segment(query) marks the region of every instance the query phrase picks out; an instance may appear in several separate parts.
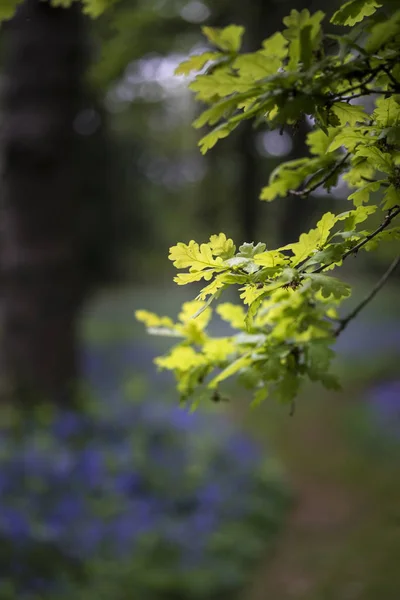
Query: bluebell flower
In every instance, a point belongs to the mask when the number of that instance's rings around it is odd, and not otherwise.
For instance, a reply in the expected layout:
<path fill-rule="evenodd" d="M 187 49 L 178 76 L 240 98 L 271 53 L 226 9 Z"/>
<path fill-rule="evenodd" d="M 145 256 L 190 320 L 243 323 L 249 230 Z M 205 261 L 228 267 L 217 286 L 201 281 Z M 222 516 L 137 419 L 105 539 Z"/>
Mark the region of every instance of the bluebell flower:
<path fill-rule="evenodd" d="M 30 525 L 28 519 L 16 508 L 6 506 L 2 506 L 0 512 L 0 538 L 9 538 L 16 542 L 24 542 L 29 538 L 30 530 Z"/>
<path fill-rule="evenodd" d="M 191 578 L 186 575 L 186 570 L 207 573 L 208 589 L 217 589 L 228 580 L 227 572 L 240 574 L 247 566 L 239 549 L 246 536 L 263 544 L 272 537 L 271 528 L 253 527 L 254 518 L 261 524 L 267 506 L 270 519 L 281 520 L 285 510 L 284 494 L 273 495 L 272 491 L 283 487 L 274 470 L 269 480 L 265 475 L 265 458 L 258 445 L 239 434 L 231 423 L 215 415 L 203 415 L 161 402 L 124 402 L 114 394 L 111 406 L 99 405 L 99 414 L 83 415 L 67 411 L 55 411 L 51 425 L 31 422 L 21 438 L 13 438 L 3 431 L 0 441 L 0 537 L 14 548 L 23 567 L 37 574 L 33 560 L 43 560 L 47 567 L 58 557 L 53 571 L 44 570 L 46 585 L 60 584 L 61 561 L 76 561 L 84 566 L 105 562 L 105 571 L 127 565 L 126 573 L 135 572 L 135 580 L 128 584 L 116 577 L 122 590 L 132 588 L 132 598 L 140 597 L 138 590 L 152 585 L 151 570 L 161 574 L 154 581 L 168 581 L 178 596 L 190 596 Z M 222 558 L 214 554 L 214 541 L 222 532 L 229 537 L 230 553 L 223 558 L 224 576 L 213 565 L 222 565 Z M 18 588 L 19 598 L 27 587 L 24 579 L 7 567 L 7 576 Z M 257 544 L 248 542 L 245 547 L 258 548 Z M 122 592 L 110 593 L 110 597 L 119 597 Z M 38 586 L 45 589 L 44 582 L 39 579 Z M 39 591 L 34 600 L 41 598 Z"/>

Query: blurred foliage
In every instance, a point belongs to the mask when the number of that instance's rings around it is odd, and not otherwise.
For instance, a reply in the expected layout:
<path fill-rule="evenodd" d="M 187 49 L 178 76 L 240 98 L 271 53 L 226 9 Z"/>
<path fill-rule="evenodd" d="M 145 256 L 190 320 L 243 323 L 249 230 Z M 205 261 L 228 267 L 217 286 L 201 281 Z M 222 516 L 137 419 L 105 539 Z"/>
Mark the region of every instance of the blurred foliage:
<path fill-rule="evenodd" d="M 195 414 L 157 400 L 125 400 L 114 396 L 106 408 L 103 404 L 78 413 L 41 407 L 28 418 L 10 412 L 0 438 L 1 490 L 0 530 L 0 598 L 65 598 L 108 598 L 119 599 L 182 598 L 209 598 L 223 594 L 237 594 L 248 579 L 255 565 L 273 545 L 289 505 L 290 494 L 281 469 L 272 456 L 265 457 L 265 450 L 217 415 Z"/>

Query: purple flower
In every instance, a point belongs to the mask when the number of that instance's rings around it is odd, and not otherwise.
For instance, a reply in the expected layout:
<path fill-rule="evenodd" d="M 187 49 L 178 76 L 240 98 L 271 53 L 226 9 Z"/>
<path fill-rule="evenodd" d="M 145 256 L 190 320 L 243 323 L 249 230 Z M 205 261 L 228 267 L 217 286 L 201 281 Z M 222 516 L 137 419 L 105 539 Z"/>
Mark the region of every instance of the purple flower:
<path fill-rule="evenodd" d="M 67 439 L 72 436 L 79 434 L 84 426 L 84 424 L 82 416 L 78 414 L 71 411 L 64 411 L 57 415 L 53 424 L 52 430 L 54 435 L 57 439 Z"/>
<path fill-rule="evenodd" d="M 87 447 L 77 456 L 76 467 L 76 472 L 85 482 L 90 487 L 98 487 L 102 482 L 105 475 L 105 463 L 103 453 L 98 449 L 91 447 Z"/>
<path fill-rule="evenodd" d="M 11 507 L 3 506 L 0 511 L 0 537 L 2 536 L 9 537 L 14 540 L 23 541 L 27 540 L 30 533 L 30 526 L 26 517 L 20 512 L 18 510 Z"/>

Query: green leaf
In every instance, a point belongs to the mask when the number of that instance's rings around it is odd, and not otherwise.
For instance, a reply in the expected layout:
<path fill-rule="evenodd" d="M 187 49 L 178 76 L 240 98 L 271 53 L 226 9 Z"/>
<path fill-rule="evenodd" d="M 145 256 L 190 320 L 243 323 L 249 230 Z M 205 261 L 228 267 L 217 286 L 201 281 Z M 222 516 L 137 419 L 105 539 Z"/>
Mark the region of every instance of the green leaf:
<path fill-rule="evenodd" d="M 283 404 L 288 404 L 292 402 L 296 397 L 298 393 L 301 384 L 301 380 L 299 375 L 291 372 L 287 372 L 283 378 L 274 386 L 274 396 L 277 400 L 279 402 Z"/>
<path fill-rule="evenodd" d="M 223 381 L 228 378 L 237 373 L 244 368 L 250 365 L 251 361 L 250 355 L 247 354 L 240 357 L 223 370 L 220 374 L 211 380 L 207 386 L 211 389 L 215 389 L 221 381 Z"/>
<path fill-rule="evenodd" d="M 219 233 L 221 234 L 211 236 L 209 245 L 210 245 L 212 252 L 213 256 L 220 256 L 224 260 L 230 258 L 234 255 L 236 248 L 234 244 L 232 239 L 226 237 L 225 233 Z"/>
<path fill-rule="evenodd" d="M 193 55 L 188 59 L 180 63 L 175 70 L 174 75 L 189 75 L 193 71 L 198 71 L 202 70 L 207 63 L 211 61 L 215 61 L 219 59 L 223 56 L 221 53 L 213 52 L 205 52 L 205 53 Z"/>
<path fill-rule="evenodd" d="M 369 202 L 369 197 L 372 192 L 377 192 L 380 188 L 380 181 L 368 183 L 348 196 L 349 200 L 353 201 L 354 206 L 358 207 L 365 203 Z"/>
<path fill-rule="evenodd" d="M 381 48 L 390 42 L 393 38 L 399 34 L 400 20 L 400 11 L 397 11 L 388 19 L 374 25 L 371 30 L 368 38 L 365 44 L 365 50 L 371 54 L 376 52 Z"/>
<path fill-rule="evenodd" d="M 228 137 L 229 135 L 237 125 L 229 123 L 223 124 L 215 128 L 210 132 L 203 137 L 199 142 L 200 151 L 203 155 L 214 146 L 221 139 Z"/>
<path fill-rule="evenodd" d="M 325 339 L 313 340 L 308 343 L 306 347 L 306 357 L 308 376 L 313 380 L 321 380 L 321 375 L 325 376 L 330 367 L 333 357 L 334 359 L 335 354 L 331 347 L 334 341 L 332 338 Z"/>
<path fill-rule="evenodd" d="M 397 125 L 400 121 L 400 105 L 394 96 L 390 96 L 389 98 L 382 97 L 377 99 L 376 103 L 376 107 L 373 113 L 373 117 L 378 125 L 382 127 L 387 127 Z"/>
<path fill-rule="evenodd" d="M 372 205 L 364 206 L 360 205 L 354 210 L 348 211 L 338 216 L 338 220 L 343 221 L 344 219 L 344 225 L 345 231 L 353 231 L 357 225 L 365 221 L 370 215 L 375 213 L 377 209 L 377 205 Z"/>
<path fill-rule="evenodd" d="M 332 152 L 343 146 L 352 153 L 358 145 L 368 145 L 373 143 L 378 137 L 376 133 L 370 128 L 365 127 L 361 128 L 356 128 L 344 127 L 343 130 L 337 130 L 338 132 L 328 147 L 328 152 Z"/>
<path fill-rule="evenodd" d="M 243 306 L 239 305 L 235 305 L 230 303 L 222 303 L 217 306 L 216 311 L 221 317 L 225 321 L 229 323 L 233 328 L 240 329 L 244 329 L 245 325 L 245 312 Z"/>
<path fill-rule="evenodd" d="M 251 243 L 246 243 L 242 244 L 239 248 L 239 253 L 238 251 L 237 256 L 248 258 L 253 258 L 257 254 L 264 252 L 266 248 L 266 244 L 259 242 L 255 246 L 253 242 Z"/>
<path fill-rule="evenodd" d="M 302 64 L 304 69 L 306 70 L 310 67 L 312 60 L 313 47 L 312 40 L 312 25 L 308 25 L 302 28 L 300 32 L 299 44 L 300 46 L 300 61 Z"/>
<path fill-rule="evenodd" d="M 253 396 L 253 398 L 251 402 L 251 408 L 255 408 L 259 406 L 268 396 L 268 388 L 265 386 L 256 391 Z"/>
<path fill-rule="evenodd" d="M 202 289 L 196 299 L 199 300 L 205 300 L 210 294 L 216 298 L 217 292 L 221 291 L 225 286 L 226 288 L 227 283 L 225 279 L 227 274 L 223 274 L 217 275 L 213 281 L 208 285 Z M 200 272 L 204 274 L 204 271 Z"/>
<path fill-rule="evenodd" d="M 264 52 L 260 51 L 255 53 L 241 54 L 234 62 L 233 67 L 243 73 L 246 77 L 250 76 L 255 81 L 265 78 L 276 73 L 282 64 L 282 60 L 277 57 L 266 56 Z"/>
<path fill-rule="evenodd" d="M 322 11 L 318 11 L 311 16 L 308 9 L 303 9 L 302 11 L 292 10 L 289 16 L 283 19 L 286 29 L 283 33 L 284 37 L 290 42 L 289 51 L 289 59 L 288 70 L 295 70 L 301 58 L 301 31 L 306 28 L 309 28 L 309 32 L 306 35 L 307 40 L 306 45 L 313 50 L 319 45 L 321 37 L 321 22 L 325 16 Z M 304 52 L 307 56 L 308 49 Z"/>
<path fill-rule="evenodd" d="M 343 102 L 335 102 L 332 106 L 332 111 L 338 118 L 342 126 L 347 124 L 354 127 L 357 123 L 361 123 L 367 120 L 368 116 L 365 112 L 363 107 L 358 105 L 353 105 Z"/>
<path fill-rule="evenodd" d="M 211 280 L 215 273 L 215 269 L 206 269 L 199 271 L 195 271 L 187 273 L 180 273 L 175 276 L 172 280 L 178 285 L 185 285 L 199 281 L 205 279 L 203 280 L 207 281 Z"/>
<path fill-rule="evenodd" d="M 336 278 L 318 273 L 320 274 L 307 274 L 306 278 L 310 279 L 312 283 L 312 288 L 317 291 L 321 291 L 323 298 L 330 298 L 332 297 L 340 300 L 343 298 L 349 297 L 351 293 L 351 288 L 348 284 L 337 279 Z"/>
<path fill-rule="evenodd" d="M 332 228 L 339 218 L 330 212 L 323 215 L 323 216 L 317 224 L 317 228 L 311 230 L 307 233 L 301 234 L 298 242 L 287 245 L 279 250 L 291 250 L 294 256 L 291 262 L 291 266 L 296 266 L 305 260 L 317 250 L 321 246 L 325 244 Z"/>
<path fill-rule="evenodd" d="M 266 290 L 263 288 L 259 288 L 253 284 L 247 284 L 240 288 L 239 288 L 241 292 L 240 297 L 246 305 L 250 305 L 256 300 L 260 297 L 264 295 Z M 279 287 L 280 284 L 276 283 L 276 287 Z"/>
<path fill-rule="evenodd" d="M 386 190 L 383 199 L 383 210 L 389 210 L 399 205 L 400 205 L 400 191 L 392 183 Z"/>
<path fill-rule="evenodd" d="M 237 97 L 229 97 L 231 98 L 224 99 L 214 104 L 206 110 L 192 123 L 193 127 L 197 129 L 203 127 L 205 124 L 214 125 L 222 118 L 226 118 L 237 105 Z"/>
<path fill-rule="evenodd" d="M 369 163 L 365 157 L 359 157 L 353 156 L 351 160 L 351 167 L 348 172 L 343 175 L 343 180 L 347 182 L 351 186 L 355 187 L 359 187 L 365 185 L 365 178 L 369 179 L 373 178 L 375 171 L 374 167 Z"/>
<path fill-rule="evenodd" d="M 392 144 L 396 146 L 400 147 L 400 125 L 398 126 L 393 126 L 388 128 L 386 138 L 388 144 Z"/>
<path fill-rule="evenodd" d="M 2 0 L 0 7 L 0 21 L 4 21 L 9 19 L 12 18 L 15 12 L 17 5 L 22 1 L 20 0 Z"/>
<path fill-rule="evenodd" d="M 372 239 L 365 244 L 363 248 L 367 251 L 372 251 L 376 250 L 379 246 L 381 242 L 389 242 L 396 241 L 400 240 L 400 227 L 392 227 L 394 228 L 387 229 L 383 231 L 378 234 Z"/>
<path fill-rule="evenodd" d="M 302 184 L 306 177 L 315 173 L 324 167 L 332 164 L 335 159 L 334 156 L 325 155 L 321 157 L 309 158 L 303 158 L 289 161 L 278 166 L 271 174 L 269 180 L 269 185 L 262 189 L 260 197 L 261 200 L 272 201 L 278 196 L 285 197 L 290 190 L 295 190 Z"/>
<path fill-rule="evenodd" d="M 157 357 L 154 362 L 158 367 L 162 369 L 182 371 L 186 371 L 206 364 L 206 358 L 201 354 L 196 352 L 192 347 L 176 346 L 167 356 Z"/>
<path fill-rule="evenodd" d="M 361 21 L 365 18 L 374 14 L 378 8 L 383 5 L 375 0 L 351 0 L 341 6 L 339 10 L 335 12 L 330 21 L 332 23 L 336 25 L 341 25 L 352 26 Z"/>
<path fill-rule="evenodd" d="M 383 152 L 376 147 L 368 147 L 364 146 L 356 149 L 356 156 L 360 156 L 365 157 L 370 164 L 375 168 L 382 172 L 390 174 L 393 172 L 394 168 L 393 158 L 392 158 L 391 154 Z"/>
<path fill-rule="evenodd" d="M 338 217 L 332 213 L 328 212 L 322 216 L 320 220 L 317 224 L 317 231 L 319 232 L 320 236 L 318 243 L 318 246 L 323 246 L 329 238 L 330 232 L 331 230 L 338 220 Z"/>
<path fill-rule="evenodd" d="M 165 327 L 173 329 L 175 326 L 174 322 L 168 317 L 160 317 L 157 315 L 146 310 L 137 310 L 135 313 L 135 318 L 139 321 L 145 324 L 146 328 L 159 327 Z"/>
<path fill-rule="evenodd" d="M 199 75 L 189 84 L 189 88 L 197 93 L 196 98 L 203 101 L 214 104 L 218 100 L 235 93 L 237 96 L 235 100 L 236 104 L 241 99 L 257 94 L 257 91 L 254 87 L 254 79 L 247 75 L 237 76 L 225 68 L 221 68 L 210 74 Z"/>
<path fill-rule="evenodd" d="M 222 50 L 230 52 L 239 52 L 244 32 L 244 26 L 230 25 L 224 28 L 214 28 L 206 26 L 202 26 L 202 31 L 209 41 L 211 43 Z"/>
<path fill-rule="evenodd" d="M 212 254 L 212 247 L 208 244 L 199 244 L 192 240 L 191 240 L 188 245 L 180 242 L 177 245 L 170 248 L 170 253 L 168 257 L 173 263 L 176 268 L 180 269 L 189 267 L 191 271 L 201 271 L 211 267 L 215 269 L 222 269 L 224 268 L 222 259 L 220 257 L 214 258 Z"/>
<path fill-rule="evenodd" d="M 282 253 L 278 251 L 274 250 L 275 251 L 269 251 L 254 255 L 254 260 L 255 264 L 265 267 L 275 267 L 285 265 L 287 261 L 287 257 Z"/>
<path fill-rule="evenodd" d="M 307 134 L 307 139 L 306 141 L 311 153 L 319 156 L 323 155 L 327 152 L 330 145 L 333 140 L 336 136 L 339 130 L 338 128 L 328 128 L 328 135 L 321 130 L 317 129 Z M 339 147 L 343 144 L 341 144 L 337 147 Z"/>

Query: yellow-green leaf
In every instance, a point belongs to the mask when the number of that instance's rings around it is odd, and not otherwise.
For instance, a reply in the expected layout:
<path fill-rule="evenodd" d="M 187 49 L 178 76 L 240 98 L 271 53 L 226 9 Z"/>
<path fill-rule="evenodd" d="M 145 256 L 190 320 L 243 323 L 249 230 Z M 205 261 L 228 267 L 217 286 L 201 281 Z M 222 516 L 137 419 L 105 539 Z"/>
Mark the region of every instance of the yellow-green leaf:
<path fill-rule="evenodd" d="M 207 296 L 216 294 L 220 290 L 226 285 L 225 279 L 227 275 L 221 274 L 216 276 L 214 280 L 208 285 L 202 289 L 196 299 L 199 300 L 206 300 Z"/>
<path fill-rule="evenodd" d="M 282 62 L 280 58 L 276 57 L 267 56 L 261 51 L 255 53 L 241 54 L 235 61 L 233 66 L 247 76 L 251 76 L 256 81 L 276 73 L 281 66 Z"/>
<path fill-rule="evenodd" d="M 370 194 L 379 190 L 380 186 L 380 182 L 372 182 L 365 185 L 348 196 L 348 199 L 353 202 L 354 206 L 358 207 L 364 203 L 368 203 Z"/>
<path fill-rule="evenodd" d="M 182 307 L 181 311 L 178 316 L 179 320 L 184 324 L 185 324 L 192 320 L 199 311 L 207 303 L 197 300 L 193 300 L 195 301 L 185 302 Z M 199 315 L 195 320 L 196 324 L 202 329 L 206 327 L 211 317 L 212 313 L 211 309 L 208 308 Z"/>
<path fill-rule="evenodd" d="M 368 147 L 364 146 L 356 149 L 356 156 L 360 156 L 365 157 L 370 164 L 375 168 L 381 171 L 389 174 L 393 172 L 394 166 L 393 158 L 390 153 L 386 153 L 382 152 L 379 148 L 375 147 Z"/>
<path fill-rule="evenodd" d="M 214 28 L 207 26 L 202 26 L 202 31 L 209 41 L 211 43 L 222 50 L 230 52 L 238 52 L 240 48 L 245 27 L 236 25 L 230 25 L 224 28 Z"/>
<path fill-rule="evenodd" d="M 187 371 L 193 368 L 207 364 L 207 361 L 204 355 L 195 351 L 192 347 L 182 346 L 177 346 L 171 350 L 171 352 L 166 356 L 157 357 L 154 362 L 159 367 L 163 369 L 181 371 Z"/>
<path fill-rule="evenodd" d="M 316 251 L 319 246 L 323 246 L 326 242 L 332 228 L 338 219 L 336 216 L 331 213 L 326 213 L 317 224 L 317 228 L 311 230 L 307 233 L 301 234 L 298 242 L 290 244 L 280 249 L 283 250 L 290 249 L 294 255 L 291 262 L 292 266 L 295 266 L 302 262 Z"/>
<path fill-rule="evenodd" d="M 187 244 L 180 242 L 177 245 L 170 248 L 170 253 L 168 258 L 171 260 L 176 268 L 180 269 L 189 267 L 191 271 L 201 271 L 211 267 L 215 269 L 224 269 L 223 260 L 219 257 L 214 258 L 212 254 L 212 250 L 209 244 L 199 244 L 192 240 Z"/>
<path fill-rule="evenodd" d="M 258 287 L 252 284 L 248 284 L 238 289 L 241 291 L 240 297 L 246 305 L 251 305 L 258 298 L 264 294 L 266 290 L 262 288 L 258 288 Z"/>
<path fill-rule="evenodd" d="M 135 318 L 139 321 L 145 324 L 145 326 L 149 328 L 158 327 L 168 327 L 172 328 L 176 326 L 175 325 L 171 318 L 165 316 L 161 317 L 153 313 L 146 310 L 136 310 L 135 313 Z"/>
<path fill-rule="evenodd" d="M 222 319 L 230 324 L 233 328 L 238 329 L 245 329 L 245 311 L 241 305 L 236 305 L 229 303 L 222 303 L 216 308 L 216 312 L 220 315 Z"/>
<path fill-rule="evenodd" d="M 238 372 L 244 368 L 250 365 L 251 361 L 250 356 L 247 354 L 237 359 L 226 368 L 217 376 L 209 382 L 208 387 L 212 389 L 216 388 L 220 382 L 230 377 Z"/>
<path fill-rule="evenodd" d="M 362 123 L 368 119 L 368 116 L 365 112 L 363 107 L 358 105 L 353 105 L 343 102 L 337 102 L 332 105 L 332 110 L 339 120 L 341 125 L 349 124 L 350 126 L 354 126 L 358 123 Z"/>
<path fill-rule="evenodd" d="M 220 59 L 223 55 L 217 52 L 205 52 L 205 53 L 193 55 L 188 59 L 179 64 L 175 71 L 175 75 L 189 75 L 193 71 L 201 71 L 208 62 L 213 61 Z"/>
<path fill-rule="evenodd" d="M 231 132 L 237 125 L 231 123 L 227 123 L 219 126 L 214 129 L 202 138 L 199 142 L 200 151 L 204 155 L 210 149 L 221 139 L 228 137 Z"/>
<path fill-rule="evenodd" d="M 219 233 L 221 234 L 211 236 L 209 244 L 212 250 L 213 255 L 222 257 L 225 260 L 232 257 L 234 255 L 236 248 L 232 239 L 226 237 L 225 233 Z"/>
<path fill-rule="evenodd" d="M 334 14 L 331 19 L 331 23 L 338 25 L 352 26 L 361 21 L 365 18 L 374 14 L 378 8 L 383 5 L 376 0 L 351 0 L 341 6 Z"/>
<path fill-rule="evenodd" d="M 216 362 L 220 362 L 224 361 L 235 351 L 235 347 L 233 343 L 231 338 L 226 337 L 224 338 L 216 338 L 207 340 L 203 346 L 202 351 L 209 361 Z"/>
<path fill-rule="evenodd" d="M 275 251 L 268 251 L 255 255 L 253 259 L 254 263 L 261 266 L 266 267 L 274 267 L 286 264 L 287 258 L 285 255 L 278 251 L 274 250 Z"/>
<path fill-rule="evenodd" d="M 339 128 L 328 128 L 328 134 L 324 133 L 321 129 L 317 129 L 307 134 L 307 144 L 312 154 L 320 156 L 326 153 L 331 143 L 334 139 L 337 134 L 340 130 Z M 339 144 L 338 148 L 339 147 L 343 144 Z"/>
<path fill-rule="evenodd" d="M 370 128 L 365 127 L 359 128 L 355 128 L 345 127 L 336 134 L 329 145 L 327 151 L 332 152 L 343 146 L 352 153 L 358 145 L 365 145 L 372 144 L 378 137 L 376 133 Z"/>
<path fill-rule="evenodd" d="M 392 183 L 386 190 L 383 199 L 383 210 L 390 210 L 396 206 L 400 205 L 400 192 Z"/>
<path fill-rule="evenodd" d="M 376 107 L 373 114 L 373 117 L 379 126 L 383 127 L 396 126 L 400 121 L 400 105 L 394 96 L 390 96 L 389 98 L 380 97 L 376 102 Z"/>
<path fill-rule="evenodd" d="M 387 19 L 377 23 L 372 27 L 365 45 L 365 49 L 367 52 L 372 54 L 382 47 L 399 34 L 400 20 L 400 11 L 397 11 Z"/>
<path fill-rule="evenodd" d="M 280 59 L 286 58 L 288 51 L 288 42 L 281 32 L 277 32 L 271 36 L 263 41 L 262 44 L 263 49 L 262 52 L 267 56 L 272 57 L 276 57 Z"/>
<path fill-rule="evenodd" d="M 190 283 L 199 281 L 203 279 L 208 281 L 212 278 L 215 273 L 215 269 L 205 269 L 207 270 L 188 272 L 190 273 L 180 273 L 176 275 L 172 280 L 179 285 L 185 285 Z"/>

